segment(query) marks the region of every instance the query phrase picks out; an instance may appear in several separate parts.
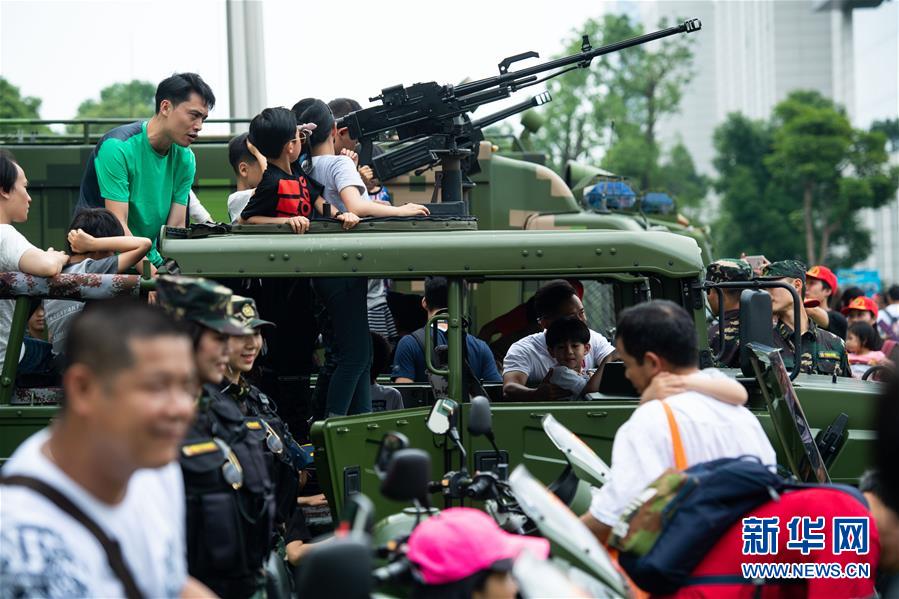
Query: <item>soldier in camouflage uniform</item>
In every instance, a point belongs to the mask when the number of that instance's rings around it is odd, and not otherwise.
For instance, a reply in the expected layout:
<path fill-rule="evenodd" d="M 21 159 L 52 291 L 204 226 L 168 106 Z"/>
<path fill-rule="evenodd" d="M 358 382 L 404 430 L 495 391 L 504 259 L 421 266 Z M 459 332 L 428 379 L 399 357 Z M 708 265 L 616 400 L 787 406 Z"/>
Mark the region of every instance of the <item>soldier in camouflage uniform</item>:
<path fill-rule="evenodd" d="M 800 326 L 802 327 L 800 369 L 802 373 L 821 374 L 834 374 L 847 377 L 851 376 L 848 359 L 843 340 L 831 333 L 819 327 L 808 317 L 804 306 L 799 304 Z M 772 307 L 776 320 L 774 327 L 774 346 L 780 348 L 784 363 L 788 371 L 793 367 L 795 351 L 793 344 L 794 320 L 792 295 L 785 289 L 776 288 L 767 290 L 772 298 Z M 793 286 L 801 298 L 804 298 L 806 266 L 797 260 L 784 260 L 767 265 L 759 279 L 782 281 Z"/>
<path fill-rule="evenodd" d="M 716 321 L 709 327 L 708 336 L 710 346 L 716 357 L 721 350 L 721 343 L 719 339 L 719 331 L 723 326 L 724 340 L 724 351 L 715 365 L 721 367 L 729 367 L 738 368 L 740 360 L 739 353 L 739 333 L 740 329 L 739 314 L 739 300 L 742 289 L 721 289 L 722 296 L 715 290 L 707 290 L 709 304 L 716 319 L 719 315 L 720 299 L 724 300 L 724 319 L 722 323 Z M 710 263 L 706 271 L 706 281 L 714 283 L 726 282 L 749 281 L 752 277 L 752 268 L 747 262 L 741 259 L 726 258 Z"/>

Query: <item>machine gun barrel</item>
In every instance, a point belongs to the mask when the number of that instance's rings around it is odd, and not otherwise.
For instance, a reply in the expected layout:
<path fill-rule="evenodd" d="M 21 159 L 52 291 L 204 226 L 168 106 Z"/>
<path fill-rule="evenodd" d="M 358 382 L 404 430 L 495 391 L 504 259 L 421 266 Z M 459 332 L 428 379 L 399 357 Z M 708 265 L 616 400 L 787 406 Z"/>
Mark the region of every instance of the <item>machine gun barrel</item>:
<path fill-rule="evenodd" d="M 540 106 L 552 100 L 549 92 L 544 92 L 536 96 L 531 97 L 526 100 L 504 110 L 492 114 L 472 122 L 473 127 L 481 129 L 487 127 L 513 115 L 533 107 Z"/>
<path fill-rule="evenodd" d="M 594 58 L 624 49 L 681 33 L 692 33 L 701 29 L 701 21 L 697 19 L 690 19 L 679 25 L 617 42 L 593 49 L 585 42 L 582 52 L 550 61 L 546 63 L 512 72 L 504 71 L 504 64 L 500 65 L 500 75 L 456 86 L 454 90 L 456 97 L 464 101 L 465 96 L 483 91 L 495 86 L 510 86 L 514 89 L 519 86 L 531 84 L 535 82 L 534 76 L 550 71 L 574 65 L 578 68 L 586 68 Z"/>

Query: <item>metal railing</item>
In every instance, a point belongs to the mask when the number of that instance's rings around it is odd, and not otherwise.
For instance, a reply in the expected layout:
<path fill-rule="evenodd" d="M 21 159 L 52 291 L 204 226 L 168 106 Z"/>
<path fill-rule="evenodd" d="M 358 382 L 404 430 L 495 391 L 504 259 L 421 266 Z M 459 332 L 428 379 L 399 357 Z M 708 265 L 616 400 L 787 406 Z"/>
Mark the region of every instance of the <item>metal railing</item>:
<path fill-rule="evenodd" d="M 69 119 L 0 119 L 0 144 L 46 144 L 50 145 L 70 143 L 83 143 L 87 144 L 97 141 L 107 131 L 113 127 L 134 122 L 138 120 L 144 120 L 149 117 L 117 117 L 113 118 Z M 57 133 L 35 130 L 34 128 L 46 128 L 52 125 L 80 126 L 80 132 L 73 133 L 69 132 Z M 248 124 L 251 118 L 218 118 L 205 120 L 205 124 Z M 196 143 L 213 142 L 219 142 L 227 136 L 211 134 L 200 137 Z M 92 131 L 92 127 L 103 126 L 103 131 Z M 14 127 L 20 127 L 15 131 L 9 131 Z"/>

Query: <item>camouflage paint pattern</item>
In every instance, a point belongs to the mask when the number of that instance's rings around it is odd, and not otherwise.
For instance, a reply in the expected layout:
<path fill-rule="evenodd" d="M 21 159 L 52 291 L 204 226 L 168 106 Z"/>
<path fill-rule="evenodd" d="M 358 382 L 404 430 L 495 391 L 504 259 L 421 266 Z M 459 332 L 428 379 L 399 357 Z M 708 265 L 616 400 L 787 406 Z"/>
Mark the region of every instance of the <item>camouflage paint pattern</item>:
<path fill-rule="evenodd" d="M 65 299 L 80 300 L 101 299 L 119 296 L 137 296 L 141 286 L 140 278 L 136 275 L 90 274 L 60 274 L 51 278 L 40 277 L 18 272 L 0 272 L 0 299 L 13 299 L 20 296 L 43 297 L 53 299 Z"/>

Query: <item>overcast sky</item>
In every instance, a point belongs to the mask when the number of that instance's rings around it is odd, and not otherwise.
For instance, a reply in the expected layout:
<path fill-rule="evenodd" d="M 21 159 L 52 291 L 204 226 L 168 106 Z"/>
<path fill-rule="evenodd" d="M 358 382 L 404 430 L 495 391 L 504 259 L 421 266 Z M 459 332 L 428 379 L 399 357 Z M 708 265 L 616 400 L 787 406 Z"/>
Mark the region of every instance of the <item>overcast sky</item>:
<path fill-rule="evenodd" d="M 581 0 L 520 0 L 516 3 L 484 0 L 455 0 L 441 3 L 423 0 L 344 1 L 266 0 L 263 7 L 268 105 L 292 105 L 298 98 L 351 96 L 363 102 L 390 84 L 435 80 L 442 83 L 495 74 L 499 59 L 528 50 L 537 50 L 545 58 L 561 50 L 561 40 L 586 20 L 619 3 Z M 84 1 L 0 0 L 0 73 L 25 93 L 43 99 L 42 118 L 73 118 L 79 103 L 109 84 L 138 78 L 155 82 L 175 71 L 197 71 L 210 83 L 219 100 L 211 117 L 229 117 L 225 6 L 223 0 L 154 0 Z M 856 44 L 896 36 L 896 22 L 884 24 L 876 11 L 856 11 Z M 879 77 L 867 75 L 876 64 L 858 67 L 859 103 L 867 105 L 866 98 L 895 97 L 895 90 L 877 89 Z M 878 111 L 891 112 L 888 103 Z"/>

